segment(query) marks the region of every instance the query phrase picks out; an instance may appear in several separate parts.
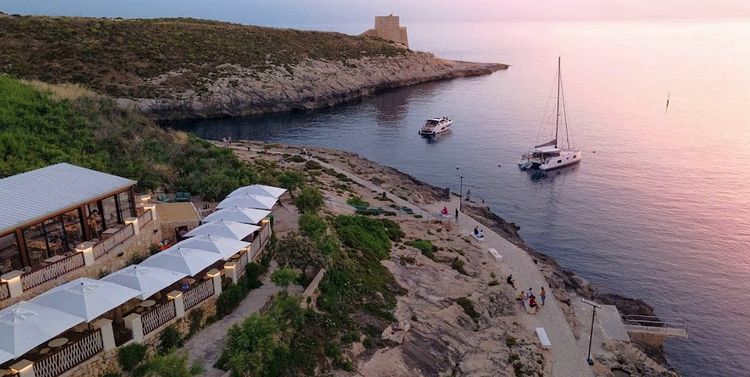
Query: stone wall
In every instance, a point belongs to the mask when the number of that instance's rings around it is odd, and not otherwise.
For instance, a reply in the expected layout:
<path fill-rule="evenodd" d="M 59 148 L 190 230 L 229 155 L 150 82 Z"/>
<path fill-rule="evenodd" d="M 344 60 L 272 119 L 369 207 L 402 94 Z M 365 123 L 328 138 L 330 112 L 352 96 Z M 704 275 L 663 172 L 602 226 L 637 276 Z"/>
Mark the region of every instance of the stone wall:
<path fill-rule="evenodd" d="M 81 267 L 55 279 L 51 280 L 25 291 L 19 296 L 0 301 L 0 309 L 7 307 L 22 300 L 28 300 L 55 287 L 75 279 L 82 277 L 87 277 L 97 279 L 108 273 L 116 270 L 128 265 L 131 259 L 135 255 L 147 255 L 150 244 L 158 243 L 161 238 L 161 232 L 157 221 L 152 220 L 145 227 L 141 228 L 138 234 L 133 236 L 98 259 L 96 259 L 93 265 Z"/>
<path fill-rule="evenodd" d="M 188 230 L 189 231 L 195 228 L 199 225 L 199 220 L 188 220 L 190 221 L 172 222 L 164 222 L 160 223 L 160 228 L 162 239 L 166 239 L 174 242 L 177 239 L 176 234 L 176 228 L 183 226 L 187 226 Z"/>
<path fill-rule="evenodd" d="M 204 314 L 201 324 L 201 329 L 206 326 L 207 320 L 216 314 L 216 298 L 215 296 L 206 300 L 199 305 L 187 311 L 183 317 L 171 321 L 154 331 L 144 336 L 143 344 L 147 346 L 149 354 L 155 354 L 160 340 L 160 335 L 163 330 L 173 324 L 184 338 L 189 332 L 190 326 L 190 313 L 197 310 L 203 310 Z M 122 372 L 117 357 L 119 347 L 112 350 L 101 353 L 62 375 L 65 377 L 99 377 L 108 372 Z M 130 344 L 132 340 L 122 345 L 124 346 Z"/>

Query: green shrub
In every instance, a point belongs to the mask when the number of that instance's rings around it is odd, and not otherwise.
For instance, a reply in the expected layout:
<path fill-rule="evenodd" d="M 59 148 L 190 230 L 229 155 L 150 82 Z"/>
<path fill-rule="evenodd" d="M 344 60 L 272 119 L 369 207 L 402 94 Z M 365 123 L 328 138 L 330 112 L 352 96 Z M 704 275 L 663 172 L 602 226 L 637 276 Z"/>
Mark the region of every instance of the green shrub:
<path fill-rule="evenodd" d="M 164 329 L 161 333 L 159 338 L 160 340 L 158 347 L 158 352 L 163 355 L 168 353 L 182 346 L 182 336 L 174 325 L 170 325 Z"/>
<path fill-rule="evenodd" d="M 297 279 L 298 275 L 295 271 L 290 268 L 286 267 L 280 267 L 272 273 L 271 277 L 271 281 L 276 285 L 280 287 L 285 291 L 287 290 L 288 286 L 292 283 Z"/>
<path fill-rule="evenodd" d="M 310 187 L 306 187 L 301 190 L 299 195 L 295 198 L 294 203 L 297 208 L 303 213 L 314 213 L 318 211 L 324 204 L 323 197 L 322 193 L 316 188 Z"/>
<path fill-rule="evenodd" d="M 341 339 L 340 339 L 343 344 L 349 344 L 359 340 L 359 334 L 355 331 L 350 331 L 341 336 Z"/>
<path fill-rule="evenodd" d="M 262 282 L 260 280 L 261 275 L 265 272 L 265 268 L 257 263 L 252 262 L 245 265 L 245 280 L 247 289 L 249 290 L 258 288 L 262 286 Z"/>
<path fill-rule="evenodd" d="M 349 247 L 367 252 L 381 260 L 387 258 L 390 253 L 391 241 L 385 222 L 361 216 L 337 216 L 333 222 L 337 232 L 343 244 Z"/>
<path fill-rule="evenodd" d="M 122 377 L 122 374 L 117 372 L 106 372 L 102 374 L 101 373 L 100 377 Z"/>
<path fill-rule="evenodd" d="M 456 303 L 463 308 L 464 312 L 471 318 L 476 321 L 480 318 L 480 314 L 476 310 L 472 301 L 466 297 L 461 297 L 456 300 Z"/>
<path fill-rule="evenodd" d="M 383 224 L 390 240 L 396 242 L 400 241 L 405 235 L 401 228 L 399 224 L 393 221 L 386 219 L 380 219 L 379 221 Z"/>
<path fill-rule="evenodd" d="M 322 166 L 316 161 L 312 160 L 308 160 L 305 164 L 304 166 L 306 170 L 318 170 L 322 169 Z"/>
<path fill-rule="evenodd" d="M 217 316 L 221 318 L 230 313 L 239 306 L 241 302 L 246 296 L 248 292 L 246 287 L 236 284 L 230 284 L 227 288 L 222 291 L 217 300 Z"/>
<path fill-rule="evenodd" d="M 292 162 L 299 163 L 305 162 L 306 160 L 305 158 L 300 155 L 292 155 L 288 160 Z"/>
<path fill-rule="evenodd" d="M 314 240 L 317 240 L 325 234 L 327 228 L 327 224 L 319 216 L 310 213 L 306 213 L 301 215 L 298 221 L 299 231 L 304 235 Z"/>
<path fill-rule="evenodd" d="M 172 352 L 164 355 L 158 355 L 147 361 L 143 365 L 139 370 L 137 374 L 147 377 L 187 377 L 198 376 L 203 373 L 203 368 L 198 364 L 188 365 L 188 358 L 186 353 Z"/>
<path fill-rule="evenodd" d="M 406 241 L 405 244 L 420 250 L 421 253 L 430 259 L 435 260 L 435 256 L 434 253 L 438 251 L 438 248 L 429 241 L 427 240 L 417 239 L 415 240 Z"/>
<path fill-rule="evenodd" d="M 509 335 L 507 336 L 506 337 L 506 345 L 508 348 L 512 348 L 513 347 L 517 344 L 517 339 L 514 337 Z"/>
<path fill-rule="evenodd" d="M 192 336 L 200 330 L 203 324 L 202 325 L 203 318 L 205 314 L 202 308 L 195 308 L 190 312 L 189 317 L 190 321 L 188 337 Z"/>
<path fill-rule="evenodd" d="M 497 280 L 493 280 L 488 283 L 488 286 L 495 286 L 499 285 L 499 282 Z"/>
<path fill-rule="evenodd" d="M 451 267 L 455 270 L 464 275 L 465 275 L 469 276 L 464 267 L 465 266 L 465 262 L 457 257 L 451 262 Z"/>
<path fill-rule="evenodd" d="M 354 196 L 347 199 L 346 203 L 351 206 L 358 207 L 367 207 L 371 204 L 360 197 L 358 196 Z"/>
<path fill-rule="evenodd" d="M 146 357 L 147 349 L 145 345 L 138 343 L 134 343 L 118 348 L 118 361 L 120 365 L 123 370 L 129 372 L 134 370 Z"/>

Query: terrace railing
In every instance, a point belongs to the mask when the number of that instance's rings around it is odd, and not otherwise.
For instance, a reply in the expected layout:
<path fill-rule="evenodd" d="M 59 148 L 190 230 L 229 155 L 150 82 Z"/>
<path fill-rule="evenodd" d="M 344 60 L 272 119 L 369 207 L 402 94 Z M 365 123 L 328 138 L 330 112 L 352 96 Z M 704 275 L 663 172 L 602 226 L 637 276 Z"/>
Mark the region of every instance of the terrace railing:
<path fill-rule="evenodd" d="M 0 300 L 3 300 L 10 297 L 9 287 L 8 287 L 7 283 L 4 282 L 0 282 Z"/>
<path fill-rule="evenodd" d="M 242 277 L 245 273 L 245 267 L 249 262 L 249 257 L 250 251 L 246 251 L 241 254 L 237 264 L 238 271 L 237 272 L 237 277 L 238 279 Z"/>
<path fill-rule="evenodd" d="M 151 210 L 146 210 L 142 215 L 138 217 L 138 222 L 140 230 L 141 229 L 143 228 L 149 223 L 153 220 L 153 215 Z"/>
<path fill-rule="evenodd" d="M 212 279 L 209 279 L 202 282 L 189 290 L 183 294 L 183 299 L 185 311 L 199 304 L 214 295 L 214 283 Z"/>
<path fill-rule="evenodd" d="M 36 377 L 54 377 L 59 376 L 69 370 L 92 357 L 103 350 L 103 343 L 101 330 L 97 330 L 83 338 L 65 346 L 59 350 L 47 356 L 43 359 L 33 364 L 34 373 Z"/>
<path fill-rule="evenodd" d="M 50 280 L 54 279 L 78 268 L 84 266 L 84 257 L 82 253 L 75 253 L 56 262 L 44 266 L 36 270 L 34 270 L 21 276 L 22 287 L 24 291 L 30 289 Z"/>
<path fill-rule="evenodd" d="M 132 224 L 127 224 L 127 225 L 106 239 L 94 245 L 93 250 L 94 255 L 95 259 L 98 259 L 106 254 L 127 240 L 134 235 L 134 230 Z"/>
<path fill-rule="evenodd" d="M 174 301 L 170 301 L 165 304 L 156 307 L 151 311 L 141 316 L 143 332 L 144 335 L 150 333 L 171 320 L 176 317 L 176 310 Z"/>

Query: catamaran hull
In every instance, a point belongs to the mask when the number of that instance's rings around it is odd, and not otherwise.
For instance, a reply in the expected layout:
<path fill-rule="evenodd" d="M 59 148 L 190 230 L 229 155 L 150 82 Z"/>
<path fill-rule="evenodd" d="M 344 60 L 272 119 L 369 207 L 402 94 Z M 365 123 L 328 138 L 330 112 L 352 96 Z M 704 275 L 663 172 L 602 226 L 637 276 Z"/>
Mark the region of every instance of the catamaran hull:
<path fill-rule="evenodd" d="M 575 164 L 580 163 L 582 156 L 582 151 L 571 152 L 563 153 L 559 156 L 550 158 L 542 164 L 535 163 L 539 169 L 547 171 L 553 170 L 561 168 Z"/>

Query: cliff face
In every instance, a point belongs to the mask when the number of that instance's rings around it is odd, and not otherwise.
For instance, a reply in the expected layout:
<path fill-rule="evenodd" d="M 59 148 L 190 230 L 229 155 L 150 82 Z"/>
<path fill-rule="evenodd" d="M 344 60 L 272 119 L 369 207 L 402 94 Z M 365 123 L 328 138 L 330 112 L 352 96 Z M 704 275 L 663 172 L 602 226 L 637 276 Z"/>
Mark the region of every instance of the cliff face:
<path fill-rule="evenodd" d="M 346 101 L 384 89 L 434 80 L 490 73 L 508 66 L 497 64 L 480 64 L 446 61 L 428 54 L 410 51 L 383 39 L 334 33 L 271 28 L 189 19 L 126 20 L 55 17 L 8 16 L 0 14 L 0 72 L 20 78 L 51 83 L 75 83 L 120 100 L 119 104 L 135 108 L 156 119 L 178 119 L 245 115 L 328 106 Z"/>
<path fill-rule="evenodd" d="M 191 89 L 170 92 L 160 98 L 122 98 L 117 100 L 122 106 L 134 108 L 143 113 L 158 119 L 181 119 L 251 115 L 294 110 L 303 110 L 330 106 L 353 100 L 382 90 L 416 84 L 429 81 L 488 74 L 501 69 L 507 69 L 508 65 L 463 62 L 440 59 L 430 54 L 415 52 L 403 55 L 366 57 L 337 61 L 308 59 L 291 66 L 278 66 L 262 72 L 236 65 L 226 64 L 217 67 L 218 75 L 214 80 L 205 82 L 199 90 Z M 148 81 L 154 87 L 168 86 L 170 81 L 183 79 L 193 74 L 189 70 L 171 71 Z"/>

